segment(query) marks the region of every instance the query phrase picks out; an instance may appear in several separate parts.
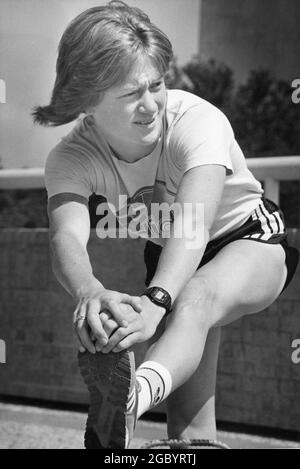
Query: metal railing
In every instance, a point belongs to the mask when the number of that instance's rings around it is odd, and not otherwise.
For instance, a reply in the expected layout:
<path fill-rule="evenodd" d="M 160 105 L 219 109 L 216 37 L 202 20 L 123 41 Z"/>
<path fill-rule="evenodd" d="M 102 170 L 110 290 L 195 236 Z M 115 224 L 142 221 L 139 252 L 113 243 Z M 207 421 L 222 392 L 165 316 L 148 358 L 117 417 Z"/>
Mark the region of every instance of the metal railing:
<path fill-rule="evenodd" d="M 283 157 L 247 158 L 247 165 L 256 178 L 264 184 L 265 195 L 276 203 L 279 203 L 280 189 L 280 181 L 285 181 L 300 180 L 300 156 L 286 156 Z M 0 189 L 36 189 L 45 187 L 44 176 L 44 168 L 32 168 L 30 169 L 4 169 L 0 170 Z"/>
<path fill-rule="evenodd" d="M 44 168 L 31 168 L 29 169 L 4 169 L 0 170 L 0 190 L 5 189 L 37 189 L 45 187 L 44 174 Z"/>
<path fill-rule="evenodd" d="M 300 180 L 300 156 L 286 156 L 282 157 L 274 157 L 252 158 L 247 159 L 247 166 L 257 179 L 263 183 L 266 197 L 278 204 L 280 196 L 280 181 L 287 181 Z"/>

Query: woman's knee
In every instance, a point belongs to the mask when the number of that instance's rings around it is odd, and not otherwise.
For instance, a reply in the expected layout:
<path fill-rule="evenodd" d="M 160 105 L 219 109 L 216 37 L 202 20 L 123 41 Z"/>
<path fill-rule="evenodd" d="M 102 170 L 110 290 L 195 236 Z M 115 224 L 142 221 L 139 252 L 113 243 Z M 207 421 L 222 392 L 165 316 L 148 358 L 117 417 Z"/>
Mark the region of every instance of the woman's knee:
<path fill-rule="evenodd" d="M 174 306 L 174 314 L 178 316 L 182 321 L 193 319 L 194 323 L 199 325 L 202 328 L 204 324 L 211 326 L 210 322 L 211 314 L 217 303 L 217 290 L 215 282 L 213 282 L 205 277 L 196 277 L 191 280 L 179 295 Z"/>

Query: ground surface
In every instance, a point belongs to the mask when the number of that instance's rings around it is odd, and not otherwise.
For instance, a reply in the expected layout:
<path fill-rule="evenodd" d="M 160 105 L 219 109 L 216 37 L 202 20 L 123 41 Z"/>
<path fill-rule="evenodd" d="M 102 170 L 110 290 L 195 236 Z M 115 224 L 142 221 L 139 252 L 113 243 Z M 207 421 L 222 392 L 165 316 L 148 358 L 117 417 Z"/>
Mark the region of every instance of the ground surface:
<path fill-rule="evenodd" d="M 29 406 L 0 403 L 0 449 L 83 449 L 83 436 L 85 425 L 86 417 L 85 413 L 70 411 L 55 410 Z M 300 448 L 300 442 L 294 442 L 243 434 L 234 432 L 225 432 L 219 431 L 218 436 L 219 440 L 228 444 L 231 448 L 238 449 L 244 449 L 248 448 L 253 449 Z M 147 421 L 139 421 L 134 439 L 131 445 L 131 449 L 137 449 L 148 440 L 158 439 L 166 437 L 166 425 Z"/>

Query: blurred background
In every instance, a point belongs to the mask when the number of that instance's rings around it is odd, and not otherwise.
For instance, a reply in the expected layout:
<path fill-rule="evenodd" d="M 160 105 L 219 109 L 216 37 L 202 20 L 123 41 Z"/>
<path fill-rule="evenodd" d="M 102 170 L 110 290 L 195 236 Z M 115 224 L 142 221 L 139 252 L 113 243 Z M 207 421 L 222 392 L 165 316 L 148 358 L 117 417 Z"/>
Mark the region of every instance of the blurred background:
<path fill-rule="evenodd" d="M 76 356 L 71 330 L 72 302 L 52 276 L 48 246 L 48 226 L 46 193 L 43 180 L 43 166 L 50 150 L 72 127 L 74 123 L 52 130 L 33 125 L 30 113 L 35 105 L 48 104 L 54 82 L 58 42 L 66 26 L 77 14 L 90 7 L 107 3 L 99 0 L 0 0 L 0 338 L 6 341 L 7 364 L 0 364 L 0 401 L 25 398 L 56 406 L 87 405 L 87 395 L 77 369 Z M 173 43 L 175 56 L 167 81 L 169 87 L 188 90 L 215 104 L 228 116 L 250 168 L 263 183 L 268 196 L 280 204 L 285 214 L 290 238 L 294 244 L 300 246 L 300 103 L 292 102 L 293 82 L 300 78 L 300 1 L 293 0 L 128 0 L 129 4 L 142 8 L 158 26 L 165 31 Z M 285 437 L 299 440 L 300 426 L 300 365 L 292 360 L 292 343 L 300 337 L 300 278 L 299 271 L 293 283 L 274 305 L 258 316 L 246 318 L 224 329 L 219 364 L 219 378 L 217 390 L 217 417 L 220 425 L 233 425 L 253 432 L 274 435 L 284 432 Z M 135 293 L 142 292 L 144 275 L 142 240 L 106 240 L 101 245 L 92 231 L 89 249 L 96 275 L 104 279 L 107 287 Z M 90 200 L 91 227 L 95 228 L 98 219 L 94 212 L 100 199 L 94 195 Z M 164 408 L 157 411 L 163 416 Z M 140 349 L 137 357 L 143 357 Z"/>

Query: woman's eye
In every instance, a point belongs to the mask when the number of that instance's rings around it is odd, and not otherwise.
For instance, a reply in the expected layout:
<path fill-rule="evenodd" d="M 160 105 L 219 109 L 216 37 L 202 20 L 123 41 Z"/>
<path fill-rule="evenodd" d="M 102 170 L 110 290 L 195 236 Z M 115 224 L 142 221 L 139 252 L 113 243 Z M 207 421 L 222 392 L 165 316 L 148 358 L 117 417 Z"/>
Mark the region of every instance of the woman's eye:
<path fill-rule="evenodd" d="M 133 91 L 128 93 L 124 95 L 122 96 L 124 97 L 129 97 L 133 96 L 137 94 L 137 91 Z"/>
<path fill-rule="evenodd" d="M 137 95 L 142 94 L 142 91 L 138 90 L 133 90 L 135 91 L 129 92 L 123 95 L 124 98 L 129 97 L 133 97 Z M 153 83 L 150 87 L 150 90 L 155 90 L 153 91 L 159 90 L 163 82 L 161 81 Z"/>
<path fill-rule="evenodd" d="M 152 85 L 152 89 L 156 89 L 159 88 L 162 84 L 161 80 L 160 82 L 157 82 Z"/>

